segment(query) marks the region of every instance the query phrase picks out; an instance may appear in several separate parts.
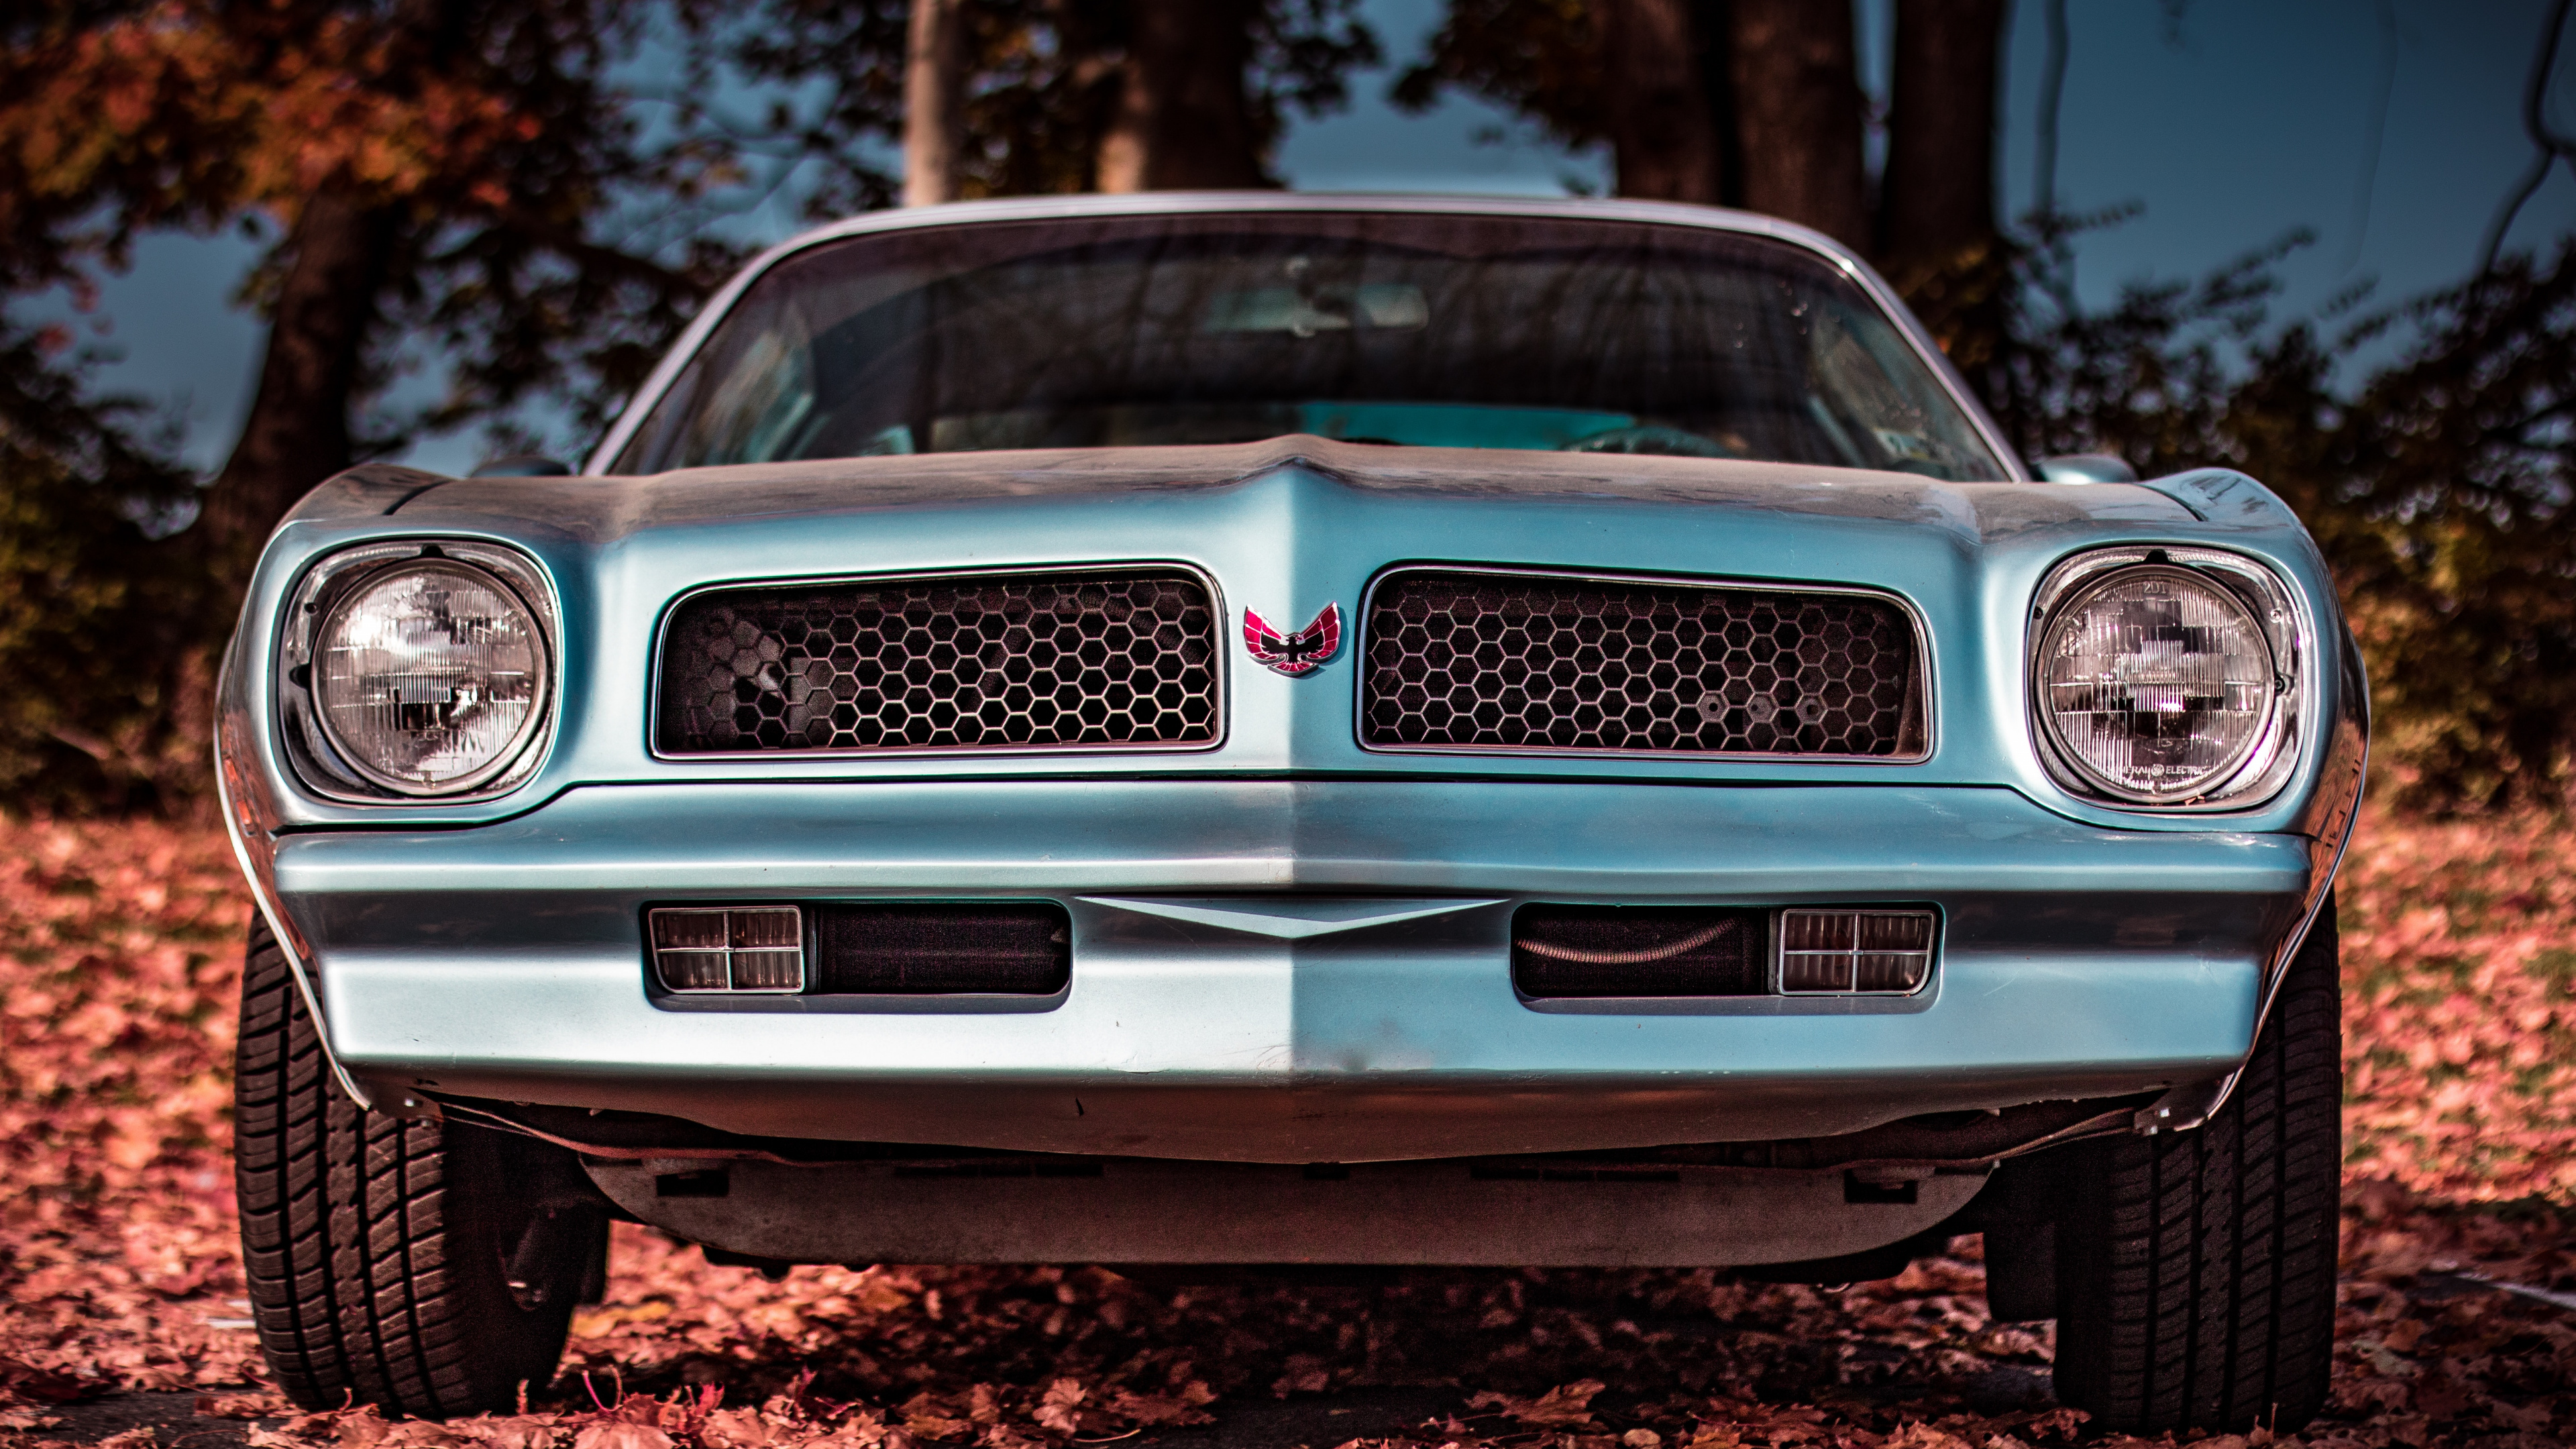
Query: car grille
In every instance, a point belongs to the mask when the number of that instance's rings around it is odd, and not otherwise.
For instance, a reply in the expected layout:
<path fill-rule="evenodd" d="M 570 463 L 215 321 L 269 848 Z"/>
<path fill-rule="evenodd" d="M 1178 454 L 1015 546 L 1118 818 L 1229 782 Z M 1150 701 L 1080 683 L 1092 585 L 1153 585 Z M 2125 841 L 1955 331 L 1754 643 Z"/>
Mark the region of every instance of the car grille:
<path fill-rule="evenodd" d="M 1070 920 L 1063 906 L 1048 902 L 1000 905 L 908 904 L 815 907 L 815 993 L 931 995 L 954 993 L 1048 995 L 1064 990 L 1070 975 Z"/>
<path fill-rule="evenodd" d="M 687 598 L 674 610 L 662 646 L 656 744 L 666 754 L 747 754 L 768 752 L 1193 746 L 1218 737 L 1217 617 L 1208 586 L 1197 575 L 1171 570 L 1040 573 L 799 584 L 710 591 Z"/>
<path fill-rule="evenodd" d="M 1765 995 L 1770 989 L 1767 949 L 1767 910 L 1737 908 L 1663 908 L 1530 905 L 1517 910 L 1512 923 L 1514 985 L 1524 995 L 1536 998 L 1635 997 L 1733 997 Z"/>
<path fill-rule="evenodd" d="M 1911 618 L 1893 600 L 1867 594 L 1423 569 L 1391 575 L 1374 588 L 1367 611 L 1362 739 L 1371 748 L 1621 751 L 1885 758 L 1917 757 L 1925 751 L 1925 670 Z"/>

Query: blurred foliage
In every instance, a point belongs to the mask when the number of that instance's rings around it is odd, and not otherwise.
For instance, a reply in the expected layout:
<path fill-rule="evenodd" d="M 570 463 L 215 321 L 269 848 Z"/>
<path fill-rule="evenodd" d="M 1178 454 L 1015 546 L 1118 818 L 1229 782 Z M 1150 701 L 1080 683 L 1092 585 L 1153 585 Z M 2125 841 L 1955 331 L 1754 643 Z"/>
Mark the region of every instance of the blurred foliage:
<path fill-rule="evenodd" d="M 214 650 L 229 630 L 242 563 L 286 505 L 329 471 L 429 431 L 503 417 L 527 400 L 552 400 L 578 428 L 597 428 L 744 252 L 710 235 L 743 174 L 735 148 L 703 109 L 717 6 L 701 0 L 27 0 L 0 8 L 0 302 L 63 287 L 76 311 L 95 307 L 97 274 L 123 268 L 138 235 L 235 231 L 276 245 L 243 285 L 243 299 L 271 314 L 271 353 L 317 319 L 361 334 L 353 356 L 289 403 L 295 424 L 332 442 L 281 477 L 233 479 L 201 495 L 134 403 L 94 400 L 59 337 L 0 325 L 0 664 L 16 686 L 0 705 L 0 799 L 20 808 L 194 809 L 212 782 L 206 753 Z M 295 309 L 279 308 L 305 223 L 318 211 L 358 218 L 357 265 Z M 399 416 L 376 404 L 385 386 L 428 356 L 445 369 L 446 396 Z M 209 522 L 167 540 L 145 530 L 184 525 L 204 502 Z"/>
<path fill-rule="evenodd" d="M 2534 800 L 2570 803 L 2571 753 L 2576 753 L 2576 425 L 2576 243 L 2567 243 L 2545 266 L 2525 257 L 2408 310 L 2424 335 L 2399 365 L 2378 372 L 2348 406 L 2338 406 L 2321 385 L 2324 358 L 2305 334 L 2296 332 L 2267 353 L 2228 421 L 2252 471 L 2272 479 L 2309 520 L 2334 563 L 2371 663 L 2381 712 L 2377 738 L 2399 786 L 2415 802 Z M 2282 425 L 2303 413 L 2321 425 L 2311 431 Z"/>
<path fill-rule="evenodd" d="M 644 375 L 700 299 L 746 254 L 706 235 L 742 176 L 742 156 L 705 112 L 710 0 L 27 0 L 0 14 L 0 288 L 15 293 L 58 282 L 86 290 L 94 267 L 122 267 L 135 237 L 155 230 L 240 231 L 274 241 L 289 237 L 316 196 L 346 197 L 370 216 L 381 251 L 376 292 L 348 301 L 379 319 L 358 389 L 363 400 L 434 349 L 446 370 L 447 396 L 412 415 L 373 417 L 361 451 L 385 451 L 419 431 L 450 429 L 542 397 L 592 428 Z M 245 296 L 265 308 L 287 259 L 278 254 L 245 283 Z"/>
<path fill-rule="evenodd" d="M 1549 137 L 1572 148 L 1591 145 L 1605 138 L 1608 122 L 1601 99 L 1607 82 L 1591 0 L 1452 0 L 1420 59 L 1400 73 L 1391 91 L 1392 102 L 1403 110 L 1422 113 L 1440 101 L 1442 90 L 1454 87 L 1537 121 Z"/>
<path fill-rule="evenodd" d="M 2412 809 L 2569 803 L 2576 776 L 2576 320 L 2576 238 L 2547 259 L 2514 255 L 2476 279 L 2324 334 L 2315 320 L 2270 330 L 2265 307 L 2279 290 L 2272 264 L 2306 239 L 2296 234 L 2196 281 L 2132 285 L 2100 311 L 2076 305 L 2069 275 L 2069 233 L 2117 216 L 2048 225 L 1913 279 L 1912 301 L 2027 458 L 2090 450 L 2122 455 L 2148 477 L 2208 465 L 2232 466 L 2268 484 L 2301 514 L 2333 568 L 2373 679 L 2376 783 Z M 2395 354 L 2348 384 L 2338 379 L 2393 345 Z"/>
<path fill-rule="evenodd" d="M 59 362 L 60 330 L 0 329 L 0 676 L 11 683 L 0 703 L 0 798 L 18 811 L 184 810 L 196 804 L 210 781 L 212 643 L 230 623 L 229 610 L 191 536 L 153 538 L 151 526 L 184 523 L 196 489 L 134 403 L 86 399 L 82 366 Z"/>

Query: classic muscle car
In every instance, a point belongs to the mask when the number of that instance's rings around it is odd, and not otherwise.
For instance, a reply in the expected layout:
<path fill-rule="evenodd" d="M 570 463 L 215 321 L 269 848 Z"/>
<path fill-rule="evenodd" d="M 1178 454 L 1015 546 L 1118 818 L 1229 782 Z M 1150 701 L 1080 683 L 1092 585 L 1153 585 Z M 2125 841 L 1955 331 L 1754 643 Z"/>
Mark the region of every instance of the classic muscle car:
<path fill-rule="evenodd" d="M 2333 1302 L 2340 1076 L 2332 880 L 2362 785 L 2367 696 L 2333 586 L 2300 522 L 2255 479 L 2214 469 L 2140 482 L 2112 458 L 2021 461 L 1882 280 L 1831 241 L 1761 216 L 1640 203 L 1169 194 L 932 207 L 831 225 L 762 256 L 709 305 L 580 470 L 521 461 L 466 479 L 367 465 L 319 485 L 270 541 L 225 668 L 218 748 L 227 819 L 257 901 L 240 1035 L 238 1187 L 257 1329 L 280 1383 L 299 1400 L 438 1416 L 500 1405 L 551 1376 L 574 1304 L 599 1287 L 611 1218 L 654 1224 L 729 1264 L 1084 1262 L 1171 1275 L 1523 1265 L 1720 1265 L 1781 1282 L 1879 1278 L 1963 1233 L 1983 1233 L 1994 1317 L 2057 1320 L 2056 1393 L 2121 1429 L 2296 1427 L 2324 1400 Z"/>

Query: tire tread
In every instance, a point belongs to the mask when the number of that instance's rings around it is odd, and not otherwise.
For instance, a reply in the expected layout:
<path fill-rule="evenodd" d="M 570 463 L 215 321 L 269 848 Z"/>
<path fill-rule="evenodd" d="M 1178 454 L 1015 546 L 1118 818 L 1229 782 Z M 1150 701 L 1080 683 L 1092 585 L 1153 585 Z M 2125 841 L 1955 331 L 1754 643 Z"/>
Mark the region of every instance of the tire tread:
<path fill-rule="evenodd" d="M 366 1111 L 341 1090 L 292 971 L 264 923 L 255 923 L 248 946 L 236 1058 L 236 1180 L 245 1273 L 257 1334 L 278 1385 L 296 1403 L 314 1409 L 369 1403 L 388 1413 L 436 1418 L 509 1407 L 519 1380 L 548 1378 L 565 1337 L 571 1293 L 552 1311 L 495 1306 L 495 1294 L 507 1294 L 488 1228 L 475 1229 L 473 1194 L 497 1192 L 500 1184 L 456 1176 L 469 1166 L 441 1122 L 392 1118 Z M 493 1260 L 479 1275 L 458 1253 Z"/>
<path fill-rule="evenodd" d="M 2228 1103 L 2198 1130 L 2085 1143 L 2076 1194 L 2060 1224 L 2058 1395 L 2106 1429 L 2143 1434 L 2183 1430 L 2296 1432 L 2325 1406 L 2331 1358 L 2339 1215 L 2341 1063 L 2338 949 L 2330 895 L 2307 942 L 2291 963 L 2266 1026 Z"/>

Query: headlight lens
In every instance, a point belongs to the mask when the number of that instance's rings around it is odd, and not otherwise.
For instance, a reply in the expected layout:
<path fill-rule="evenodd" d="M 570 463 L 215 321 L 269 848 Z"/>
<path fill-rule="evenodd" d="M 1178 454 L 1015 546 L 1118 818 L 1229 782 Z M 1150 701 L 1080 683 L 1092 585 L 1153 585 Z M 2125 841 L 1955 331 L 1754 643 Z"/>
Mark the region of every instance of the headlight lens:
<path fill-rule="evenodd" d="M 2069 766 L 2114 797 L 2147 803 L 2190 802 L 2228 779 L 2271 740 L 2282 678 L 2263 625 L 2231 589 L 2194 569 L 2164 564 L 2142 564 L 2116 569 L 2078 588 L 2053 611 L 2046 625 L 2037 662 L 2040 719 Z"/>
<path fill-rule="evenodd" d="M 544 637 L 531 610 L 498 577 L 461 562 L 426 560 L 387 568 L 362 579 L 330 607 L 314 640 L 312 685 L 322 727 L 349 767 L 386 789 L 411 796 L 468 790 L 507 769 L 537 731 L 544 712 L 547 674 Z"/>

